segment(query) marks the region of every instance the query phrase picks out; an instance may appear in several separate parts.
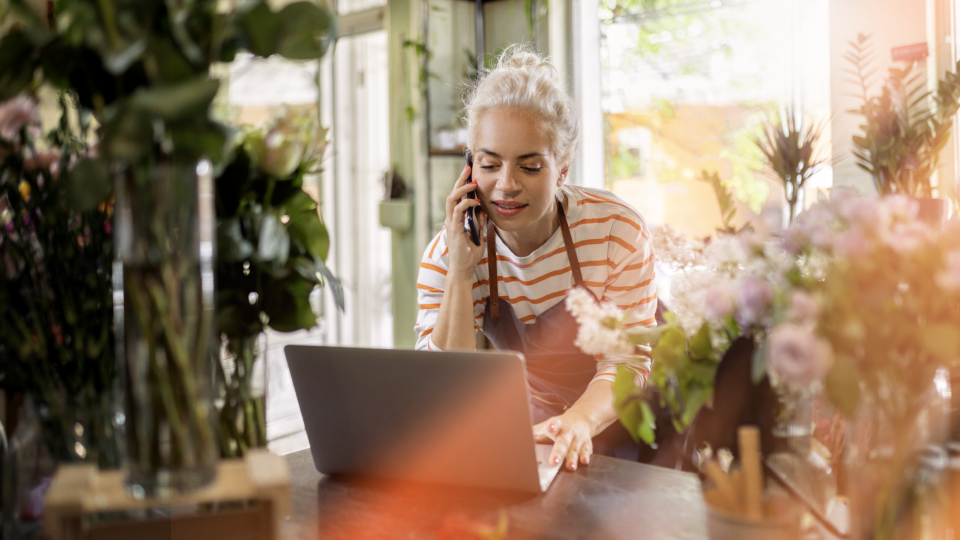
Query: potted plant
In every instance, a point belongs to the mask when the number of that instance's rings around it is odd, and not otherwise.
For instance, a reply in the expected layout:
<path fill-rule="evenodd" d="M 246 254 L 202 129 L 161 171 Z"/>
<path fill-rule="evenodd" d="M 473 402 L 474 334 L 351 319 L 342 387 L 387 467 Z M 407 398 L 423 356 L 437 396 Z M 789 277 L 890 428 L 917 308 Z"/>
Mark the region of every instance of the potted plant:
<path fill-rule="evenodd" d="M 916 62 L 903 67 L 890 67 L 879 94 L 870 94 L 874 83 L 871 50 L 870 35 L 859 34 L 846 57 L 853 68 L 846 71 L 855 78 L 861 101 L 859 106 L 846 112 L 863 117 L 861 132 L 853 137 L 854 153 L 858 167 L 869 173 L 879 194 L 899 194 L 918 198 L 922 216 L 940 227 L 949 216 L 950 205 L 947 201 L 933 198 L 935 194 L 931 179 L 938 166 L 940 152 L 948 142 L 954 119 L 960 105 L 960 78 L 956 68 L 939 79 L 936 91 L 927 92 L 925 73 L 915 70 Z"/>
<path fill-rule="evenodd" d="M 822 134 L 828 122 L 814 122 L 798 120 L 792 112 L 787 111 L 768 118 L 762 129 L 762 134 L 754 138 L 754 142 L 763 154 L 769 171 L 782 185 L 787 208 L 786 225 L 791 224 L 798 215 L 798 204 L 802 204 L 802 194 L 806 182 L 826 165 L 830 163 L 821 140 Z"/>
<path fill-rule="evenodd" d="M 228 361 L 218 363 L 218 400 L 223 404 L 218 410 L 221 453 L 226 457 L 241 456 L 250 448 L 266 446 L 264 389 L 256 384 L 265 378 L 265 352 L 259 346 L 261 335 L 266 327 L 286 333 L 316 326 L 316 316 L 310 305 L 310 293 L 318 287 L 329 286 L 338 307 L 343 310 L 343 293 L 339 282 L 324 264 L 329 249 L 329 235 L 318 213 L 318 205 L 302 188 L 305 175 L 319 173 L 319 164 L 327 144 L 327 131 L 313 118 L 303 114 L 284 113 L 260 129 L 247 131 L 238 136 L 229 161 L 216 180 L 217 250 L 216 277 L 217 332 L 223 341 Z"/>
<path fill-rule="evenodd" d="M 412 224 L 412 204 L 408 196 L 408 188 L 406 182 L 395 167 L 384 173 L 383 182 L 385 191 L 383 200 L 379 206 L 379 221 L 381 226 L 391 228 L 394 232 L 403 233 L 409 230 Z"/>

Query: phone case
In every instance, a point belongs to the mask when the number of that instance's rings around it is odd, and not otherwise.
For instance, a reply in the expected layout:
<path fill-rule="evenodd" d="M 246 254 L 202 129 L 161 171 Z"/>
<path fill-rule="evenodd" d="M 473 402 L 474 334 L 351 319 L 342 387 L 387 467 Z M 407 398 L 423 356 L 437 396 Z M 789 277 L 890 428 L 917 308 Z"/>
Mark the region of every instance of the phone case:
<path fill-rule="evenodd" d="M 478 222 L 475 215 L 476 207 L 469 207 L 466 212 L 466 219 L 465 228 L 469 231 L 471 239 L 475 245 L 480 246 L 481 244 L 481 240 L 477 224 Z M 467 163 L 471 168 L 471 176 L 470 180 L 472 181 L 473 165 L 472 155 L 468 150 L 466 154 Z M 472 190 L 467 196 L 474 199 L 478 198 L 476 190 Z"/>

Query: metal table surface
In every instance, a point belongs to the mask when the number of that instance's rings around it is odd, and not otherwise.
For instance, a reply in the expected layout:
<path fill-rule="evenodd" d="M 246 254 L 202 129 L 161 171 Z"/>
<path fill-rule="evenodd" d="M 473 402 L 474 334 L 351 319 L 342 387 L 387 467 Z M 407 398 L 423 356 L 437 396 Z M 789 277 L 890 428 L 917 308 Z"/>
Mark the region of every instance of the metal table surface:
<path fill-rule="evenodd" d="M 285 456 L 291 469 L 293 515 L 285 524 L 285 538 L 301 540 L 363 539 L 374 538 L 435 539 L 443 526 L 460 516 L 495 524 L 502 510 L 508 517 L 508 539 L 578 539 L 616 540 L 625 539 L 707 539 L 706 509 L 697 475 L 595 455 L 590 465 L 573 472 L 562 471 L 544 494 L 536 495 L 369 479 L 329 477 L 317 472 L 308 448 Z"/>

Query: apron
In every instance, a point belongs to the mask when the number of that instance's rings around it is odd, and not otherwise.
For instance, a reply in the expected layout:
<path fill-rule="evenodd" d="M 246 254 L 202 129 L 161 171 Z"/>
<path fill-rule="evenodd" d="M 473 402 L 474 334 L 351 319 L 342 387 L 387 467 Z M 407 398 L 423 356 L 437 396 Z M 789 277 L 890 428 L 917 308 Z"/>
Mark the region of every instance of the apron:
<path fill-rule="evenodd" d="M 532 420 L 536 424 L 560 415 L 580 398 L 595 375 L 597 362 L 593 356 L 582 353 L 574 344 L 578 329 L 578 323 L 561 302 L 541 314 L 530 324 L 523 323 L 516 316 L 509 302 L 503 302 L 499 296 L 496 251 L 496 232 L 492 221 L 488 220 L 487 232 L 488 262 L 490 289 L 483 320 L 483 332 L 497 349 L 517 351 L 524 354 L 528 388 L 531 397 L 530 408 Z M 640 448 L 632 439 L 620 422 L 616 421 L 593 439 L 594 453 L 637 461 Z M 577 256 L 561 202 L 557 201 L 559 222 L 576 286 L 583 286 L 583 280 Z"/>

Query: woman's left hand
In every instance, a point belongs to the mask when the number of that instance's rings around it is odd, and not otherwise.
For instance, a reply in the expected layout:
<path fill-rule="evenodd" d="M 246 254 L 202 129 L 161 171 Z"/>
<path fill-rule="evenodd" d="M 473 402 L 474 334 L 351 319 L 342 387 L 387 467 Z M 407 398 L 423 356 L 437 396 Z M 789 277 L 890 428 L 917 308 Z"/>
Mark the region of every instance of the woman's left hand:
<path fill-rule="evenodd" d="M 551 418 L 533 427 L 534 435 L 537 443 L 555 443 L 550 459 L 555 464 L 563 460 L 564 466 L 572 471 L 577 469 L 578 464 L 588 465 L 593 451 L 592 442 L 594 427 L 587 418 L 572 411 L 568 411 L 562 415 Z"/>

